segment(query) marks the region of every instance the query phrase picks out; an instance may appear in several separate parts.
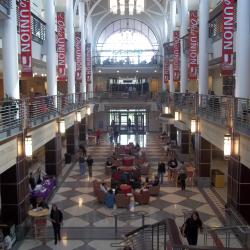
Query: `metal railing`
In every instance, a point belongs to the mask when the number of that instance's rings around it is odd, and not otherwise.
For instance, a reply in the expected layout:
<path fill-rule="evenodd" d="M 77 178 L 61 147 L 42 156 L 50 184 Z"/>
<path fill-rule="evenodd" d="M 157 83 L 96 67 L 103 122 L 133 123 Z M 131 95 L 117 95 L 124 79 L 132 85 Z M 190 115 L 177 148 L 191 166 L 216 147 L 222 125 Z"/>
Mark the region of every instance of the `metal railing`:
<path fill-rule="evenodd" d="M 0 5 L 1 5 L 6 9 L 8 14 L 10 13 L 10 10 L 12 6 L 12 0 L 0 0 Z"/>
<path fill-rule="evenodd" d="M 171 106 L 175 106 L 176 107 L 184 112 L 194 113 L 196 110 L 197 99 L 197 95 L 192 93 L 173 93 L 170 98 L 169 101 Z"/>

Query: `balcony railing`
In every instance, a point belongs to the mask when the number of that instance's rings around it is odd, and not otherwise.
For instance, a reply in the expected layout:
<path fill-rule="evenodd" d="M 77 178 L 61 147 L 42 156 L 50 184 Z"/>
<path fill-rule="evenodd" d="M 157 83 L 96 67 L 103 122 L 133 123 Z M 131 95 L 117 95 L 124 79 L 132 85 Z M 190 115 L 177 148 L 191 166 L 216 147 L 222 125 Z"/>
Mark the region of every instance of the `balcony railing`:
<path fill-rule="evenodd" d="M 235 101 L 235 109 L 234 107 L 235 113 L 235 126 L 237 130 L 241 130 L 240 131 L 249 135 L 250 133 L 250 100 L 248 99 L 243 99 L 237 98 Z"/>
<path fill-rule="evenodd" d="M 6 9 L 8 14 L 10 13 L 10 10 L 12 6 L 12 0 L 0 0 L 0 5 L 1 5 Z"/>
<path fill-rule="evenodd" d="M 93 64 L 97 66 L 104 66 L 108 67 L 121 66 L 119 67 L 126 66 L 124 67 L 133 66 L 150 66 L 161 65 L 162 63 L 162 56 L 160 55 L 156 55 L 152 57 L 148 57 L 142 56 L 141 58 L 139 53 L 138 55 L 126 55 L 102 56 L 94 56 L 93 59 Z"/>

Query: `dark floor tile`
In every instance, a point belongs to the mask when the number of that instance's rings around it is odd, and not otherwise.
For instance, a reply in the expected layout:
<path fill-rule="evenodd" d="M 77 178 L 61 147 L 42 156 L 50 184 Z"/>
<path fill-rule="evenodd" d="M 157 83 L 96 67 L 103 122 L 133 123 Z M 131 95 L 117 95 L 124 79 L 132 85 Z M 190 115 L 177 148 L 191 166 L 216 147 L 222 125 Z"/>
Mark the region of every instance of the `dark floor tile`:
<path fill-rule="evenodd" d="M 177 204 L 193 209 L 196 209 L 204 204 L 204 203 L 197 201 L 189 199 L 187 199 L 183 201 Z"/>
<path fill-rule="evenodd" d="M 93 210 L 92 212 L 85 214 L 79 217 L 82 219 L 89 222 L 90 224 L 91 225 L 96 222 L 106 218 L 106 216 L 101 213 L 97 211 Z"/>
<path fill-rule="evenodd" d="M 150 206 L 155 207 L 162 210 L 163 209 L 171 205 L 172 205 L 172 203 L 162 200 L 157 199 L 153 201 L 150 201 Z"/>

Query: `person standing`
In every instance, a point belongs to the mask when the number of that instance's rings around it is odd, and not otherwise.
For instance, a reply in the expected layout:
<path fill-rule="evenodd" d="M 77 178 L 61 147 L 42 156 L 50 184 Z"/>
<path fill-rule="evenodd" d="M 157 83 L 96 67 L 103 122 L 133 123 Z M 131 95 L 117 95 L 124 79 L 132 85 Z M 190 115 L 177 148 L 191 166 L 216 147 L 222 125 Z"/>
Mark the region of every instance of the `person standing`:
<path fill-rule="evenodd" d="M 131 127 L 131 119 L 129 117 L 127 123 L 128 131 L 130 131 Z"/>
<path fill-rule="evenodd" d="M 51 208 L 50 218 L 53 226 L 54 234 L 54 238 L 55 244 L 57 244 L 57 240 L 61 241 L 61 235 L 60 230 L 61 232 L 61 227 L 63 220 L 63 215 L 61 211 L 62 210 L 59 210 L 56 204 L 52 204 L 52 210 Z"/>
<path fill-rule="evenodd" d="M 89 174 L 89 177 L 92 177 L 92 168 L 94 160 L 93 159 L 90 154 L 89 156 L 88 154 L 87 162 Z"/>
<path fill-rule="evenodd" d="M 96 134 L 96 144 L 100 144 L 100 141 L 101 133 L 100 129 L 97 129 Z"/>
<path fill-rule="evenodd" d="M 186 181 L 187 175 L 183 169 L 180 171 L 179 179 L 180 183 L 180 184 L 182 191 L 185 191 L 186 185 Z"/>
<path fill-rule="evenodd" d="M 158 164 L 158 175 L 160 179 L 160 183 L 162 184 L 163 183 L 164 175 L 166 171 L 165 166 L 165 164 L 162 159 Z"/>
<path fill-rule="evenodd" d="M 84 152 L 80 152 L 79 160 L 80 174 L 82 176 L 86 175 L 85 174 L 86 168 L 86 164 L 85 157 L 83 153 Z"/>
<path fill-rule="evenodd" d="M 183 228 L 184 235 L 187 239 L 189 245 L 197 245 L 198 236 L 198 232 L 199 228 L 202 232 L 202 222 L 197 211 L 193 211 L 190 218 L 188 218 L 184 224 L 184 230 Z"/>

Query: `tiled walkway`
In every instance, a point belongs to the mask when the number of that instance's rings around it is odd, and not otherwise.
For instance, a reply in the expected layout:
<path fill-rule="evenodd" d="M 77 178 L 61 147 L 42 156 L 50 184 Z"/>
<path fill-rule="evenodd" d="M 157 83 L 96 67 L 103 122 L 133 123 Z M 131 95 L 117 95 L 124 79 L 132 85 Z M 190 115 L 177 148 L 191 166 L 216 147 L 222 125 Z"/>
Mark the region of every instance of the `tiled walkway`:
<path fill-rule="evenodd" d="M 49 236 L 44 246 L 40 241 L 27 238 L 22 242 L 16 245 L 15 249 L 24 250 L 28 250 L 65 249 L 69 250 L 73 249 L 98 250 L 115 249 L 110 246 L 110 244 L 120 240 L 116 237 L 114 230 L 114 219 L 112 214 L 119 209 L 109 209 L 98 203 L 93 193 L 92 182 L 93 179 L 104 180 L 108 181 L 110 180 L 104 173 L 104 164 L 106 157 L 111 154 L 113 147 L 102 139 L 101 145 L 89 147 L 87 153 L 92 155 L 95 161 L 93 168 L 93 178 L 81 178 L 79 174 L 79 167 L 77 163 L 72 169 L 61 186 L 57 191 L 50 203 L 57 203 L 64 215 L 64 222 L 62 232 L 63 239 L 56 247 L 53 243 L 53 236 L 50 224 L 48 221 L 48 234 Z M 144 211 L 148 213 L 148 217 L 146 219 L 146 223 L 154 223 L 168 217 L 166 216 L 174 217 L 178 226 L 181 226 L 184 220 L 183 215 L 183 211 L 195 209 L 199 212 L 204 224 L 211 226 L 218 226 L 222 225 L 220 220 L 203 195 L 196 187 L 188 187 L 186 191 L 182 191 L 171 183 L 167 183 L 166 177 L 159 196 L 160 197 L 151 197 L 149 205 L 134 207 L 134 211 Z M 147 137 L 147 153 L 152 169 L 152 174 L 156 173 L 156 169 L 158 161 L 162 156 L 162 146 L 158 134 L 149 134 Z M 133 229 L 141 225 L 141 220 L 127 221 L 121 221 L 117 222 L 120 230 L 126 228 Z M 203 237 L 199 236 L 199 243 L 203 246 Z M 205 191 L 209 194 L 209 189 Z"/>

